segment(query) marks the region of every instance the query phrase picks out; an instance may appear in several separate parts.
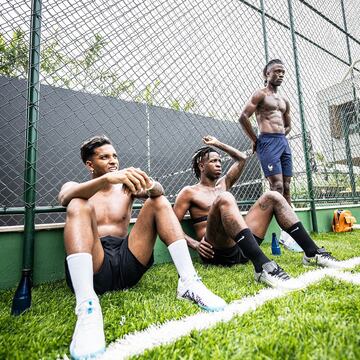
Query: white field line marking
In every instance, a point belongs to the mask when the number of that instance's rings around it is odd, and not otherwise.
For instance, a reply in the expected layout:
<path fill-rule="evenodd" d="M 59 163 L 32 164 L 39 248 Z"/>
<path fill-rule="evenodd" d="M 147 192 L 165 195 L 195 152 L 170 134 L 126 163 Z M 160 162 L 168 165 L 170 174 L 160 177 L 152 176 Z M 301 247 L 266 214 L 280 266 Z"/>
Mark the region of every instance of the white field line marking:
<path fill-rule="evenodd" d="M 235 316 L 241 315 L 249 311 L 254 310 L 268 301 L 285 295 L 290 291 L 278 289 L 269 288 L 261 290 L 257 295 L 243 298 L 232 302 L 222 311 L 213 313 L 203 312 L 177 320 L 171 320 L 159 325 L 151 325 L 147 329 L 129 334 L 109 345 L 105 353 L 101 358 L 102 360 L 115 359 L 124 359 L 131 356 L 140 354 L 149 349 L 162 345 L 168 344 L 173 342 L 195 330 L 201 330 L 210 328 L 220 322 L 225 322 L 229 321 Z M 334 277 L 338 279 L 360 285 L 360 274 L 345 273 L 340 270 L 336 269 L 323 268 L 307 272 L 297 278 L 308 286 L 321 280 L 326 276 Z M 352 268 L 360 264 L 360 257 L 356 257 L 343 262 L 347 268 Z"/>

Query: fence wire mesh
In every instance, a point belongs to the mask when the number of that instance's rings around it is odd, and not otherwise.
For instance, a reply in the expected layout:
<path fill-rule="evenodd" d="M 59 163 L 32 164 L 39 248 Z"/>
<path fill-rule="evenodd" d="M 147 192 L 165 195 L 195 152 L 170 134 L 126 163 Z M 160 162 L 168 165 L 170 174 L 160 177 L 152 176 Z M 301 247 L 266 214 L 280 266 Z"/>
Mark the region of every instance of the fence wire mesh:
<path fill-rule="evenodd" d="M 42 0 L 40 118 L 38 126 L 37 206 L 57 205 L 56 196 L 62 184 L 68 180 L 83 181 L 89 177 L 78 156 L 81 142 L 92 135 L 105 133 L 112 139 L 120 155 L 121 166 L 140 167 L 162 182 L 171 201 L 183 186 L 197 182 L 190 169 L 191 155 L 200 146 L 202 135 L 210 134 L 239 149 L 247 151 L 251 146 L 237 121 L 246 101 L 256 89 L 263 86 L 262 70 L 268 59 L 279 58 L 285 63 L 286 73 L 280 92 L 291 104 L 292 129 L 288 138 L 292 149 L 294 173 L 291 190 L 295 206 L 307 205 L 312 197 L 319 203 L 357 202 L 359 198 L 360 140 L 359 99 L 360 39 L 360 10 L 357 0 L 246 0 L 190 0 L 181 2 L 173 0 L 107 0 L 69 1 Z M 31 8 L 28 0 L 2 0 L 0 11 L 0 168 L 0 208 L 23 207 L 27 95 L 27 82 Z M 233 192 L 238 201 L 253 202 L 267 186 L 256 157 L 252 157 Z M 64 214 L 37 214 L 36 223 L 64 221 Z M 0 225 L 22 224 L 22 215 L 2 215 Z M 309 189 L 306 163 L 310 164 L 313 187 Z M 295 62 L 291 26 L 295 31 L 297 62 Z M 299 106 L 300 98 L 304 106 L 302 115 Z M 289 10 L 289 3 L 292 7 L 293 24 Z"/>

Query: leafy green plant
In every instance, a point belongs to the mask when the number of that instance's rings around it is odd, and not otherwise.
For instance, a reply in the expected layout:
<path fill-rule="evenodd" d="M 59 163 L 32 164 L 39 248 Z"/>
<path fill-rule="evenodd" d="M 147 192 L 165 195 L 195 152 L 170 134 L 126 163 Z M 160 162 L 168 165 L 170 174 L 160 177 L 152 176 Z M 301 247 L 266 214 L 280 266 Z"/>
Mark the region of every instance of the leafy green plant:
<path fill-rule="evenodd" d="M 103 37 L 99 34 L 95 34 L 89 46 L 82 51 L 78 56 L 74 57 L 64 52 L 60 44 L 60 39 L 55 38 L 48 42 L 44 42 L 42 46 L 41 57 L 41 72 L 43 76 L 49 84 L 69 89 L 73 89 L 87 91 L 90 89 L 105 96 L 117 97 L 124 93 L 136 102 L 143 102 L 149 105 L 160 105 L 156 98 L 161 83 L 158 79 L 153 82 L 146 85 L 143 91 L 135 95 L 135 81 L 131 80 L 120 81 L 119 74 L 99 64 L 105 48 L 107 44 Z M 28 65 L 29 47 L 25 32 L 21 28 L 14 31 L 11 39 L 7 42 L 4 36 L 0 32 L 0 74 L 11 77 L 27 78 Z M 170 100 L 165 100 L 165 104 L 174 110 L 187 112 L 196 110 L 197 104 L 193 98 L 182 102 L 178 99 Z"/>
<path fill-rule="evenodd" d="M 16 29 L 13 33 L 12 37 L 9 42 L 6 41 L 4 36 L 0 33 L 0 74 L 12 77 L 25 77 L 27 72 L 28 64 L 28 57 L 29 49 L 28 44 L 25 38 L 25 32 L 20 29 Z"/>

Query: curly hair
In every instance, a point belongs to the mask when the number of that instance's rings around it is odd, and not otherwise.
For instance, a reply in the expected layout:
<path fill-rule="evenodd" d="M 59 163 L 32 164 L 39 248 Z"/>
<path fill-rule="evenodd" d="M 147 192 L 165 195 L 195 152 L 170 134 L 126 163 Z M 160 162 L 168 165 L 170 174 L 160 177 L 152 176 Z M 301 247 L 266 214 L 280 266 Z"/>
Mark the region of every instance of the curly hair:
<path fill-rule="evenodd" d="M 95 149 L 104 145 L 107 144 L 111 145 L 111 141 L 110 140 L 107 136 L 103 135 L 96 135 L 87 140 L 82 143 L 80 151 L 81 155 L 81 159 L 85 165 L 86 161 L 90 159 L 94 153 Z"/>
<path fill-rule="evenodd" d="M 275 64 L 279 64 L 284 65 L 282 61 L 279 59 L 271 59 L 266 65 L 263 70 L 264 84 L 266 87 L 267 85 L 267 72 L 268 68 Z"/>
<path fill-rule="evenodd" d="M 205 156 L 211 152 L 215 152 L 219 154 L 214 148 L 208 146 L 197 149 L 192 158 L 192 169 L 197 179 L 201 178 L 200 177 L 200 174 L 199 163 L 203 160 Z"/>

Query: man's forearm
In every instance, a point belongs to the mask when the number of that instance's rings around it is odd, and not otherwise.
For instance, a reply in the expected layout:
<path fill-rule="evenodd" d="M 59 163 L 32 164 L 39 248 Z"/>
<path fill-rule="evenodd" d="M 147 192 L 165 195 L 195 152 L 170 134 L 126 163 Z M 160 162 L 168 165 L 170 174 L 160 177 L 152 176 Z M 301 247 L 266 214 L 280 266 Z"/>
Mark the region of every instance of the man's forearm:
<path fill-rule="evenodd" d="M 246 154 L 231 146 L 218 141 L 216 144 L 214 144 L 216 147 L 225 152 L 236 161 L 239 161 L 244 160 L 247 158 Z"/>
<path fill-rule="evenodd" d="M 63 206 L 67 206 L 70 201 L 74 198 L 88 199 L 101 189 L 106 185 L 106 178 L 103 176 L 98 178 L 82 183 L 70 186 L 67 188 L 61 191 L 58 197 L 59 202 Z"/>
<path fill-rule="evenodd" d="M 243 129 L 245 133 L 250 139 L 253 143 L 255 143 L 257 139 L 257 136 L 253 129 L 253 128 L 250 121 L 246 115 L 244 114 L 242 114 L 239 119 L 239 122 Z"/>
<path fill-rule="evenodd" d="M 188 235 L 184 233 L 184 236 L 187 243 L 189 247 L 193 249 L 194 250 L 196 250 L 197 246 L 198 246 L 199 242 Z"/>

